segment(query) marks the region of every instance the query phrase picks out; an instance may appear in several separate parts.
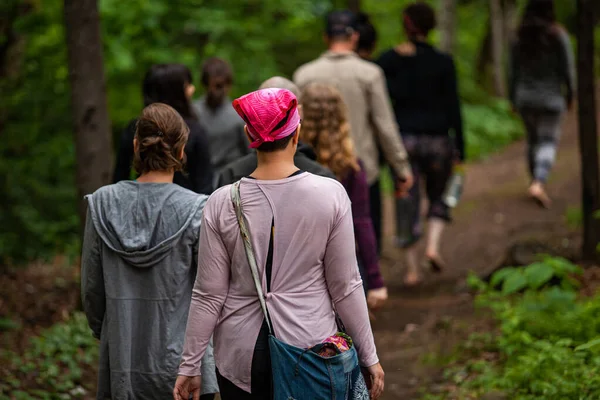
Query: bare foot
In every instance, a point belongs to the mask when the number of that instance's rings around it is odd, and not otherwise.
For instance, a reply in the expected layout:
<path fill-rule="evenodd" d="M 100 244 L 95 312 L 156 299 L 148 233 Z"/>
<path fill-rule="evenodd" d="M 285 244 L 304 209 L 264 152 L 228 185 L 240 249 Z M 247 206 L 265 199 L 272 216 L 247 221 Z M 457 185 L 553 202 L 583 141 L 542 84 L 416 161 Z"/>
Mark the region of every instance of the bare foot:
<path fill-rule="evenodd" d="M 414 272 L 409 272 L 405 275 L 404 282 L 405 286 L 412 287 L 413 287 L 421 283 L 421 278 L 418 273 Z"/>
<path fill-rule="evenodd" d="M 438 253 L 428 253 L 427 252 L 426 257 L 429 263 L 430 268 L 436 273 L 440 273 L 446 268 L 446 264 Z"/>
<path fill-rule="evenodd" d="M 545 190 L 541 182 L 533 182 L 528 190 L 528 194 L 540 207 L 544 208 L 549 209 L 552 203 L 551 199 L 550 199 Z"/>

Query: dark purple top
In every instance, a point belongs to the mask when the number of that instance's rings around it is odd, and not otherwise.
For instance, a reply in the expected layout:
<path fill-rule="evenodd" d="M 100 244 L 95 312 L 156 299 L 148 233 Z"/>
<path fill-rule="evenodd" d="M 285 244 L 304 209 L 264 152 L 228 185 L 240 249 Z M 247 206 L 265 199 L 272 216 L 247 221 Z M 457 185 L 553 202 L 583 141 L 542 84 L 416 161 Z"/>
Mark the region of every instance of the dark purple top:
<path fill-rule="evenodd" d="M 369 187 L 364 169 L 361 162 L 359 161 L 361 168 L 358 172 L 352 171 L 340 181 L 346 190 L 352 204 L 352 213 L 359 261 L 366 271 L 368 289 L 375 289 L 384 287 L 383 279 L 380 272 L 375 233 L 370 211 Z"/>

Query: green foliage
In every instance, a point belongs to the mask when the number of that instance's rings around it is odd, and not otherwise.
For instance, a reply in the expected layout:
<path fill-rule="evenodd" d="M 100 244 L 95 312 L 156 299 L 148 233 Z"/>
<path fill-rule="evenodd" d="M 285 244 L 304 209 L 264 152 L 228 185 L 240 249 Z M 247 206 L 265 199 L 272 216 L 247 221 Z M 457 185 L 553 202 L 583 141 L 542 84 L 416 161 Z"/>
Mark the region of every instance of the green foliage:
<path fill-rule="evenodd" d="M 572 275 L 581 273 L 580 268 L 563 259 L 547 257 L 542 261 L 523 268 L 505 268 L 495 273 L 488 284 L 473 276 L 469 278 L 469 283 L 480 292 L 477 298 L 477 305 L 491 310 L 499 325 L 498 332 L 492 335 L 473 334 L 458 350 L 453 365 L 446 370 L 446 378 L 458 385 L 458 392 L 451 398 L 480 398 L 485 392 L 502 391 L 508 398 L 517 400 L 544 399 L 551 400 L 600 398 L 600 297 L 578 298 Z M 448 398 L 446 394 L 426 396 L 431 400 Z M 482 355 L 491 353 L 497 354 L 496 358 Z"/>
<path fill-rule="evenodd" d="M 78 245 L 77 195 L 74 184 L 75 159 L 70 117 L 68 73 L 61 0 L 8 0 L 1 2 L 2 15 L 10 15 L 16 9 L 15 17 L 1 20 L 12 23 L 12 30 L 23 41 L 9 55 L 13 65 L 11 74 L 0 75 L 0 128 L 3 140 L 0 144 L 0 205 L 3 211 L 0 215 L 0 263 L 13 263 L 48 257 L 58 252 L 76 253 Z M 297 66 L 318 56 L 325 48 L 322 37 L 324 15 L 334 7 L 343 7 L 346 2 L 330 0 L 229 0 L 131 1 L 99 0 L 110 115 L 115 139 L 142 107 L 141 81 L 150 64 L 162 62 L 182 62 L 192 69 L 198 89 L 202 91 L 198 76 L 201 63 L 208 56 L 221 56 L 233 64 L 235 79 L 232 97 L 254 89 L 265 79 L 275 74 L 290 77 Z M 455 55 L 462 101 L 468 157 L 474 160 L 499 149 L 522 134 L 521 124 L 511 112 L 506 101 L 494 99 L 475 78 L 475 64 L 486 29 L 488 10 L 487 2 L 461 1 L 458 6 L 457 41 Z M 390 48 L 402 40 L 401 11 L 410 0 L 386 1 L 362 0 L 362 7 L 370 14 L 379 32 L 378 51 Z M 572 8 L 560 7 L 559 16 L 571 26 Z M 0 35 L 0 48 L 7 43 L 7 37 Z M 440 38 L 437 31 L 433 37 L 435 43 Z M 429 0 L 436 8 L 440 2 Z"/>
<path fill-rule="evenodd" d="M 26 35 L 27 39 L 20 62 L 13 66 L 16 71 L 8 78 L 0 79 L 0 126 L 2 138 L 0 142 L 0 235 L 0 263 L 15 260 L 29 259 L 64 250 L 77 239 L 78 219 L 76 212 L 76 191 L 74 185 L 74 152 L 70 121 L 66 55 L 60 1 L 54 0 L 40 5 L 36 11 L 20 17 L 15 21 L 14 29 L 18 35 Z M 6 7 L 23 2 L 12 0 Z"/>
<path fill-rule="evenodd" d="M 567 289 L 571 289 L 577 286 L 578 282 L 571 277 L 572 274 L 577 274 L 581 273 L 581 269 L 567 260 L 556 257 L 545 257 L 542 261 L 534 263 L 525 267 L 506 267 L 494 273 L 490 280 L 490 287 L 495 288 L 501 286 L 502 294 L 509 295 L 527 289 L 537 290 L 554 279 L 561 283 L 562 287 Z"/>
<path fill-rule="evenodd" d="M 33 337 L 29 346 L 24 354 L 16 354 L 9 350 L 0 350 L 0 358 L 4 377 L 0 385 L 0 392 L 16 399 L 69 399 L 88 398 L 92 397 L 89 392 L 90 387 L 94 384 L 96 367 L 98 360 L 98 343 L 92 336 L 85 317 L 82 313 L 75 313 L 65 322 L 57 324 L 41 333 L 39 337 Z"/>

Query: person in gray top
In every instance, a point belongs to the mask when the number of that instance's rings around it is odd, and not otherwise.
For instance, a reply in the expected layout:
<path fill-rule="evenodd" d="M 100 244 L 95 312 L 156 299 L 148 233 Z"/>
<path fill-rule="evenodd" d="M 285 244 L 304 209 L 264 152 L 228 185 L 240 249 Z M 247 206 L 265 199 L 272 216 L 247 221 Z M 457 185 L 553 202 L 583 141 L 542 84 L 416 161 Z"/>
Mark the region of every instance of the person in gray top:
<path fill-rule="evenodd" d="M 201 80 L 206 91 L 205 95 L 193 103 L 193 108 L 202 126 L 207 133 L 209 140 L 211 152 L 211 163 L 217 174 L 226 165 L 250 153 L 243 128 L 244 123 L 234 110 L 228 96 L 233 80 L 233 74 L 230 65 L 224 60 L 217 58 L 209 58 L 203 63 L 201 74 Z"/>
<path fill-rule="evenodd" d="M 529 189 L 529 196 L 542 206 L 547 208 L 552 204 L 543 186 L 555 161 L 557 144 L 560 134 L 560 123 L 562 115 L 572 105 L 575 89 L 575 71 L 573 51 L 569 36 L 565 29 L 556 23 L 553 0 L 529 0 L 519 29 L 517 38 L 512 47 L 511 55 L 509 88 L 511 102 L 523 119 L 527 132 L 529 169 L 532 179 Z"/>
<path fill-rule="evenodd" d="M 140 175 L 136 181 L 123 181 L 100 188 L 94 194 L 86 196 L 88 207 L 83 244 L 81 286 L 83 308 L 94 336 L 100 340 L 100 354 L 97 399 L 166 399 L 171 397 L 181 357 L 193 286 L 196 278 L 199 236 L 202 215 L 207 196 L 198 194 L 173 183 L 174 172 L 183 168 L 184 150 L 190 130 L 178 112 L 166 104 L 154 103 L 145 108 L 137 122 L 134 144 L 134 167 Z M 211 347 L 203 361 L 203 399 L 212 399 L 218 390 Z"/>

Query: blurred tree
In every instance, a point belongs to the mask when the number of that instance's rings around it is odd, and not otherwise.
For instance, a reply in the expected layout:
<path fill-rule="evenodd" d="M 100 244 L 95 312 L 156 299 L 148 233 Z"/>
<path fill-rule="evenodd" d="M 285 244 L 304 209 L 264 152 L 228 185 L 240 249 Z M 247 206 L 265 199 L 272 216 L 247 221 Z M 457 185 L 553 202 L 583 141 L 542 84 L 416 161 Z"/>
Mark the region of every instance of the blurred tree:
<path fill-rule="evenodd" d="M 112 144 L 107 106 L 103 53 L 97 0 L 65 0 L 64 9 L 71 95 L 72 120 L 76 149 L 76 183 L 80 200 L 79 213 L 82 223 L 85 219 L 85 209 L 82 196 L 92 193 L 102 186 L 110 183 L 112 168 Z"/>
<path fill-rule="evenodd" d="M 454 50 L 455 44 L 456 16 L 456 0 L 441 0 L 440 5 L 439 18 L 440 22 L 439 25 L 441 38 L 440 39 L 440 46 L 441 50 L 447 53 L 452 54 Z"/>
<path fill-rule="evenodd" d="M 597 247 L 600 242 L 600 220 L 597 214 L 600 210 L 600 177 L 599 172 L 597 128 L 595 96 L 597 88 L 594 71 L 595 49 L 594 44 L 595 0 L 577 0 L 577 29 L 578 49 L 577 53 L 578 85 L 578 92 L 579 138 L 582 172 L 582 194 L 583 228 L 584 236 L 582 254 L 584 260 L 597 262 L 600 258 Z"/>
<path fill-rule="evenodd" d="M 491 44 L 493 68 L 493 72 L 494 92 L 497 97 L 505 97 L 504 63 L 503 64 L 505 39 L 504 32 L 504 26 L 505 22 L 500 0 L 489 0 L 491 35 Z"/>

